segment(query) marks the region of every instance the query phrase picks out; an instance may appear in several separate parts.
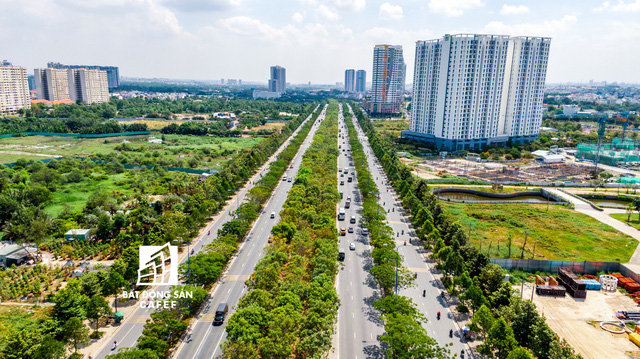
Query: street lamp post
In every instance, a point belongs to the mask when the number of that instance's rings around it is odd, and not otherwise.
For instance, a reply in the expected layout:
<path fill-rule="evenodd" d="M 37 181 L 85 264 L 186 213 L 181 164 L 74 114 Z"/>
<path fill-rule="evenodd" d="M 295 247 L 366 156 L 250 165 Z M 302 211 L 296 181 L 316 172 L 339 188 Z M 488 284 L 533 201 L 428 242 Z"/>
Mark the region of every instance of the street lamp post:
<path fill-rule="evenodd" d="M 395 286 L 395 290 L 396 296 L 398 293 L 398 270 L 399 258 L 399 254 L 398 250 L 400 246 L 397 246 L 396 249 L 397 258 L 396 259 L 396 277 Z"/>

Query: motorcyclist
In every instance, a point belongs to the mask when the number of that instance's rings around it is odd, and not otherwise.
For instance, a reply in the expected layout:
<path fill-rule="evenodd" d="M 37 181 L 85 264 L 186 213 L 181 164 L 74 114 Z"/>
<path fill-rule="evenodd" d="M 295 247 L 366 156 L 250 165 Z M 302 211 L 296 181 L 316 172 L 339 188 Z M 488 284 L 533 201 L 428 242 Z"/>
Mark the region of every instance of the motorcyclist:
<path fill-rule="evenodd" d="M 453 331 L 451 328 L 449 332 L 449 336 L 451 339 L 453 335 Z"/>
<path fill-rule="evenodd" d="M 402 230 L 401 232 L 402 236 L 404 234 L 404 230 Z"/>
<path fill-rule="evenodd" d="M 117 341 L 114 341 L 112 350 L 115 350 L 116 349 L 118 344 Z"/>
<path fill-rule="evenodd" d="M 423 290 L 423 295 L 422 293 L 423 297 L 426 297 L 426 290 L 427 289 Z"/>
<path fill-rule="evenodd" d="M 437 318 L 439 321 L 441 314 L 440 312 L 437 312 Z"/>

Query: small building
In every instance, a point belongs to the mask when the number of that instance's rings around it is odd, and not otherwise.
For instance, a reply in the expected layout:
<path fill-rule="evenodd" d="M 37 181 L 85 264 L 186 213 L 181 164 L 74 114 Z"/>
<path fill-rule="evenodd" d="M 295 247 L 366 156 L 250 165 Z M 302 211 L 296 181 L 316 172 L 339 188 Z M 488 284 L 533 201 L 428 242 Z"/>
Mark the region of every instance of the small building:
<path fill-rule="evenodd" d="M 560 163 L 564 161 L 564 156 L 559 154 L 548 154 L 540 156 L 536 160 L 546 164 L 556 163 Z"/>
<path fill-rule="evenodd" d="M 1 248 L 0 249 L 0 266 L 7 266 L 6 262 L 8 257 L 13 254 L 19 251 L 23 248 L 21 245 L 14 244 L 12 245 L 8 245 Z"/>
<path fill-rule="evenodd" d="M 72 241 L 76 239 L 81 240 L 86 240 L 90 239 L 91 235 L 90 234 L 91 229 L 72 229 L 65 233 L 65 237 L 67 241 Z"/>
<path fill-rule="evenodd" d="M 25 249 L 21 249 L 7 256 L 5 260 L 5 266 L 10 268 L 13 264 L 14 265 L 18 266 L 26 262 L 30 257 L 30 253 Z"/>

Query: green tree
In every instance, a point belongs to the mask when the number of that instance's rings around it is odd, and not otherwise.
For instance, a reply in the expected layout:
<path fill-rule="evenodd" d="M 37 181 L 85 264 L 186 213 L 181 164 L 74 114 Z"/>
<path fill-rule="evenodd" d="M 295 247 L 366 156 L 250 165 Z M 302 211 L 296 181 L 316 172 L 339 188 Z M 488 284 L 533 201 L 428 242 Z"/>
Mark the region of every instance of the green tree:
<path fill-rule="evenodd" d="M 85 327 L 80 318 L 76 317 L 72 317 L 65 322 L 62 330 L 64 336 L 70 345 L 74 348 L 74 352 L 77 352 L 78 346 L 85 345 L 89 343 L 89 329 Z"/>
<path fill-rule="evenodd" d="M 505 358 L 508 359 L 535 359 L 535 358 L 528 349 L 527 349 L 523 347 L 518 347 L 509 353 L 509 355 Z"/>
<path fill-rule="evenodd" d="M 473 284 L 459 297 L 462 302 L 473 310 L 471 311 L 474 312 L 484 305 L 487 305 L 488 303 L 487 299 L 484 296 L 481 289 Z"/>
<path fill-rule="evenodd" d="M 448 351 L 438 346 L 437 342 L 432 338 L 428 336 L 423 326 L 410 315 L 393 314 L 383 316 L 385 323 L 385 334 L 381 336 L 380 340 L 389 346 L 385 351 L 389 358 L 400 358 L 404 359 L 423 358 L 444 358 Z"/>
<path fill-rule="evenodd" d="M 503 318 L 498 318 L 491 327 L 484 343 L 478 347 L 478 351 L 490 358 L 505 359 L 511 351 L 513 351 L 517 346 L 517 342 L 510 327 Z"/>
<path fill-rule="evenodd" d="M 483 338 L 487 338 L 485 337 L 491 328 L 495 320 L 490 310 L 486 305 L 482 305 L 474 314 L 472 320 L 472 324 L 479 328 L 483 335 Z"/>
<path fill-rule="evenodd" d="M 99 320 L 104 317 L 112 313 L 110 306 L 107 300 L 103 296 L 97 295 L 93 295 L 88 302 L 86 308 L 87 318 L 94 320 L 96 325 L 96 331 L 98 330 L 99 324 Z"/>
<path fill-rule="evenodd" d="M 148 349 L 142 349 L 124 348 L 119 350 L 117 354 L 107 355 L 105 359 L 161 359 L 155 351 Z"/>
<path fill-rule="evenodd" d="M 224 255 L 217 253 L 201 253 L 190 257 L 191 281 L 192 285 L 205 286 L 213 285 L 218 278 L 222 271 L 227 259 Z M 186 281 L 189 275 L 189 266 L 187 262 L 180 264 L 179 270 L 180 276 L 182 281 Z"/>
<path fill-rule="evenodd" d="M 86 313 L 85 308 L 88 301 L 87 295 L 83 294 L 80 282 L 76 280 L 71 280 L 65 288 L 58 291 L 52 300 L 55 304 L 52 309 L 51 313 L 52 317 L 61 323 L 65 323 L 70 319 L 75 317 L 81 320 L 86 318 Z"/>

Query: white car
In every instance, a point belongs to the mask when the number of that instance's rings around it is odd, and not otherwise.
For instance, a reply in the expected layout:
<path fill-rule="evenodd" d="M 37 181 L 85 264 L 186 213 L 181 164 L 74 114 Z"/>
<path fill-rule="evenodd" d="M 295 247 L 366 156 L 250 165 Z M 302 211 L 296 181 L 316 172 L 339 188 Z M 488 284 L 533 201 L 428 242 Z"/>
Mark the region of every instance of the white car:
<path fill-rule="evenodd" d="M 350 243 L 349 248 L 351 250 L 355 250 L 356 248 L 355 249 L 355 245 L 354 243 Z"/>
<path fill-rule="evenodd" d="M 275 218 L 275 212 L 271 212 L 270 218 L 273 219 Z"/>

